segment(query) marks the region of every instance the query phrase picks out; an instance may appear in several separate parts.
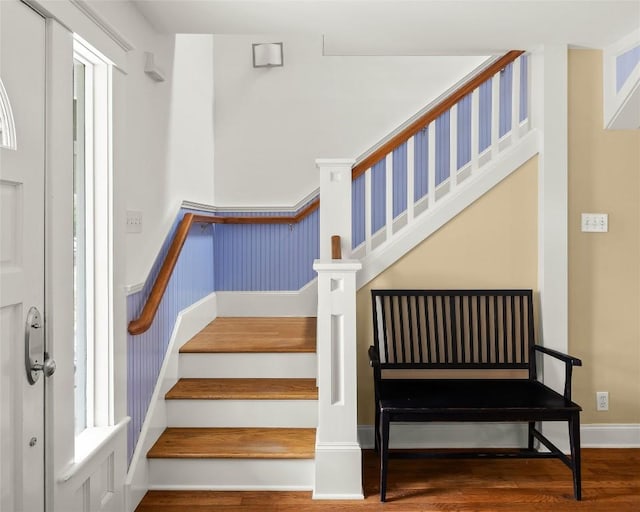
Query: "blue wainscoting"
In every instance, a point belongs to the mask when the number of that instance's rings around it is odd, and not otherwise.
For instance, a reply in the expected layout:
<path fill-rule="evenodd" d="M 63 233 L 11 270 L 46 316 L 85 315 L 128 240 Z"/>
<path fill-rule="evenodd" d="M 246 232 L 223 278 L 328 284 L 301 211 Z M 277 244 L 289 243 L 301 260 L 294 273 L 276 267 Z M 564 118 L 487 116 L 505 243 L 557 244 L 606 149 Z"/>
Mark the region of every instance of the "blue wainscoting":
<path fill-rule="evenodd" d="M 312 267 L 314 259 L 319 258 L 319 210 L 316 210 L 297 224 L 218 224 L 214 226 L 215 233 L 214 264 L 216 291 L 297 291 L 316 277 Z M 225 212 L 225 216 L 290 216 L 292 213 L 261 213 Z"/>
<path fill-rule="evenodd" d="M 213 252 L 214 244 L 212 227 L 207 225 L 204 229 L 199 225 L 194 225 L 191 229 L 173 272 L 155 318 L 149 330 L 139 336 L 128 335 L 127 372 L 128 391 L 127 400 L 128 413 L 131 418 L 128 428 L 128 458 L 131 460 L 165 355 L 178 313 L 214 291 Z M 171 240 L 179 222 L 188 210 L 183 209 L 178 216 L 154 264 L 149 277 L 142 290 L 129 296 L 127 300 L 127 317 L 129 322 L 138 317 L 169 248 Z"/>
<path fill-rule="evenodd" d="M 640 64 L 640 45 L 639 45 L 616 57 L 616 92 L 619 92 L 636 67 Z"/>

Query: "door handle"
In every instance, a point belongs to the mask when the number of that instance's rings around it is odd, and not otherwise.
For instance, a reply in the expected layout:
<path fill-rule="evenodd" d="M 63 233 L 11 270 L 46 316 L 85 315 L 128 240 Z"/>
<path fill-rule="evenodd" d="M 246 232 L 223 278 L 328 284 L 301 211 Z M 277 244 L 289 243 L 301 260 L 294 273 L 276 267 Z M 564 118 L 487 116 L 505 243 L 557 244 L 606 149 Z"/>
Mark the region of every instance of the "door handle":
<path fill-rule="evenodd" d="M 44 328 L 40 313 L 36 307 L 31 307 L 28 313 L 25 325 L 25 365 L 27 380 L 32 385 L 36 384 L 42 372 L 46 377 L 50 377 L 56 371 L 56 364 L 54 360 L 50 358 L 48 353 L 44 351 Z"/>

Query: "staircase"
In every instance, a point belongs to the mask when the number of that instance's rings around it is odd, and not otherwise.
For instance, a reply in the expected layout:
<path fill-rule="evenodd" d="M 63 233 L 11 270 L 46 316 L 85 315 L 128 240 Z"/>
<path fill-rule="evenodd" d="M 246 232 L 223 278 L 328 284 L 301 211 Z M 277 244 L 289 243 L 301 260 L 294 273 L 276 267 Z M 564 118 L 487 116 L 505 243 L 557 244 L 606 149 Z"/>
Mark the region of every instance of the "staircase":
<path fill-rule="evenodd" d="M 362 499 L 361 450 L 357 434 L 356 291 L 538 153 L 538 134 L 530 120 L 528 59 L 522 52 L 511 52 L 493 61 L 472 78 L 403 126 L 358 161 L 333 159 L 315 161 L 320 171 L 319 258 L 312 267 L 317 274 L 317 295 L 287 295 L 284 304 L 301 301 L 317 310 L 316 318 L 217 318 L 177 350 L 178 346 L 218 313 L 218 309 L 184 337 L 174 334 L 167 353 L 136 450 L 128 481 L 134 507 L 146 490 L 213 490 L 217 489 L 286 490 L 312 490 L 315 499 Z M 173 242 L 157 283 L 165 288 L 190 227 L 190 223 Z M 236 218 L 238 224 L 298 223 L 300 213 L 293 217 Z M 229 217 L 192 216 L 195 223 L 229 223 Z M 251 314 L 256 305 L 241 296 L 233 299 L 243 307 L 239 314 Z M 333 256 L 331 243 L 338 238 L 344 261 Z M 315 201 L 303 210 L 309 212 L 319 204 Z M 274 296 L 266 293 L 261 301 L 272 301 Z M 155 295 L 157 308 L 164 290 Z M 173 333 L 184 328 L 179 320 Z M 196 320 L 185 322 L 185 331 Z"/>
<path fill-rule="evenodd" d="M 314 464 L 317 417 L 316 356 L 315 352 L 316 318 L 218 318 L 181 347 L 179 353 L 179 381 L 165 394 L 168 426 L 148 452 L 150 489 L 245 489 L 312 490 L 314 480 Z"/>

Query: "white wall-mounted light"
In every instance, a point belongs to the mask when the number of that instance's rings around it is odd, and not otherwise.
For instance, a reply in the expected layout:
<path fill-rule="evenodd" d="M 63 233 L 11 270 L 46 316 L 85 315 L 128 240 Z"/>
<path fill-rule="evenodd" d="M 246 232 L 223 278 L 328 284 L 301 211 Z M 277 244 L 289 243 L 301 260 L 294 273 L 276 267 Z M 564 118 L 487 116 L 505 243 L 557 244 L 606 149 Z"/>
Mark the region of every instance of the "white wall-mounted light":
<path fill-rule="evenodd" d="M 145 52 L 145 67 L 144 71 L 151 79 L 157 82 L 164 82 L 165 78 L 164 74 L 160 68 L 156 65 L 155 60 L 154 54 L 150 52 Z"/>
<path fill-rule="evenodd" d="M 252 45 L 253 61 L 253 67 L 283 67 L 283 42 L 277 43 L 258 43 Z"/>

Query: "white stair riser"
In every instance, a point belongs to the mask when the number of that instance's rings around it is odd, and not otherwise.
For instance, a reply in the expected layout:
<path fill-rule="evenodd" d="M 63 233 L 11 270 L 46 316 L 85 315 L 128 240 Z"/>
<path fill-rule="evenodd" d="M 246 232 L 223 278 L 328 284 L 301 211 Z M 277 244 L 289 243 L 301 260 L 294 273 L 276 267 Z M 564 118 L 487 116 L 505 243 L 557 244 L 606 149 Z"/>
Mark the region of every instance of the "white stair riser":
<path fill-rule="evenodd" d="M 180 354 L 179 373 L 182 378 L 317 378 L 316 353 L 184 353 Z"/>
<path fill-rule="evenodd" d="M 149 459 L 149 489 L 188 490 L 309 490 L 313 489 L 315 467 L 313 459 Z"/>
<path fill-rule="evenodd" d="M 175 427 L 280 427 L 313 428 L 317 427 L 318 406 L 316 400 L 166 400 L 168 426 Z"/>

